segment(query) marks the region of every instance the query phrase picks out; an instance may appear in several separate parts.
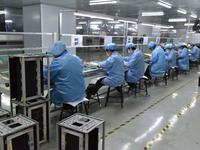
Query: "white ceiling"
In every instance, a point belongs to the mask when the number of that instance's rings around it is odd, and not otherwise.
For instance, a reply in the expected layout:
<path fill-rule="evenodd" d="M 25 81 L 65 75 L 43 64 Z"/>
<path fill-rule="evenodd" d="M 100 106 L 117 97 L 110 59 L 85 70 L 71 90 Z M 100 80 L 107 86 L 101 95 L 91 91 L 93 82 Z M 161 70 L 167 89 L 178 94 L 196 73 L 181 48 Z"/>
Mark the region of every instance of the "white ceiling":
<path fill-rule="evenodd" d="M 137 20 L 138 16 L 140 16 L 142 11 L 164 11 L 165 15 L 164 16 L 150 17 L 139 17 L 139 21 L 147 21 L 152 23 L 156 23 L 170 25 L 174 25 L 178 27 L 183 27 L 182 24 L 184 23 L 168 23 L 168 18 L 185 17 L 192 20 L 190 21 L 193 22 L 196 20 L 194 18 L 190 18 L 189 16 L 192 12 L 196 14 L 200 17 L 200 0 L 166 0 L 166 2 L 168 2 L 172 4 L 172 8 L 170 9 L 164 7 L 157 4 L 158 0 L 118 0 L 119 2 L 120 3 L 109 5 L 96 5 L 91 6 L 88 4 L 89 0 L 0 0 L 0 7 L 10 7 L 21 8 L 25 5 L 40 4 L 47 4 L 65 7 L 67 8 L 71 8 L 79 10 L 90 11 L 103 14 L 122 17 L 136 18 Z M 186 15 L 178 13 L 177 12 L 177 8 L 182 8 L 188 11 Z"/>

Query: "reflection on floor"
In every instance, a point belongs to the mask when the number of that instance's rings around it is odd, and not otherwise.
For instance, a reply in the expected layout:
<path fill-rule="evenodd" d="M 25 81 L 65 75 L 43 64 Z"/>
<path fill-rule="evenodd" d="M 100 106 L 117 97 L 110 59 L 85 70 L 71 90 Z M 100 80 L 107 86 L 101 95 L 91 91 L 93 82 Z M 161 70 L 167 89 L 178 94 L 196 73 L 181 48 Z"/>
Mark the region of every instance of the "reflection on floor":
<path fill-rule="evenodd" d="M 176 115 L 188 105 L 199 93 L 197 70 L 193 69 L 188 73 L 180 75 L 178 80 L 171 81 L 171 78 L 168 82 L 168 87 L 166 88 L 163 82 L 159 82 L 156 86 L 152 86 L 148 88 L 149 96 L 145 96 L 145 93 L 138 94 L 136 98 L 132 92 L 127 95 L 126 88 L 123 89 L 124 93 L 124 99 L 125 101 L 123 110 L 119 103 L 108 103 L 107 107 L 104 107 L 105 99 L 105 95 L 100 95 L 102 107 L 100 109 L 98 103 L 96 103 L 90 106 L 90 115 L 107 120 L 106 121 L 106 134 L 119 126 L 119 128 L 106 137 L 106 144 L 105 146 L 106 150 L 142 150 L 165 126 L 171 122 L 175 115 Z M 200 120 L 200 100 L 197 100 L 194 104 L 177 119 L 172 126 L 170 126 L 166 132 L 157 140 L 154 143 L 149 149 L 156 150 L 199 150 L 200 138 L 199 130 Z M 51 141 L 41 146 L 41 150 L 56 150 L 56 130 L 55 126 L 59 119 L 60 111 L 61 110 L 51 113 L 51 123 L 52 127 L 51 134 L 52 134 Z M 2 94 L 3 107 L 9 108 L 9 98 Z M 123 123 L 126 123 L 122 126 L 121 126 Z"/>

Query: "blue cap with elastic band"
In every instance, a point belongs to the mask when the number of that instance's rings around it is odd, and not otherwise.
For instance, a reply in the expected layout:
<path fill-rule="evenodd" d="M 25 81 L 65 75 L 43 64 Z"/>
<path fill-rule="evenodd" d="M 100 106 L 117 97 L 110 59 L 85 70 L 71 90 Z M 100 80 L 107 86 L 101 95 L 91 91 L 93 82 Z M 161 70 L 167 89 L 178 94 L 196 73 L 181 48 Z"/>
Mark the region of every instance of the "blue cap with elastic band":
<path fill-rule="evenodd" d="M 115 43 L 109 43 L 111 44 L 107 44 L 105 47 L 105 50 L 116 50 L 117 48 L 117 47 Z"/>
<path fill-rule="evenodd" d="M 66 46 L 65 43 L 61 41 L 56 41 L 58 42 L 53 43 L 49 48 L 48 50 L 50 54 L 54 55 L 55 56 L 59 56 L 66 50 Z"/>

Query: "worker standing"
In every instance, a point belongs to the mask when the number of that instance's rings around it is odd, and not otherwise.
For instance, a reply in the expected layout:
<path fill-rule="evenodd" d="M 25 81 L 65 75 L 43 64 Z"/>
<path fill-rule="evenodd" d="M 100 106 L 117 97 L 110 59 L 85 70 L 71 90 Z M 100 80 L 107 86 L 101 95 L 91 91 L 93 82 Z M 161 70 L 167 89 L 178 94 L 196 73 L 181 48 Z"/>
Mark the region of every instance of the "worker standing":
<path fill-rule="evenodd" d="M 143 77 L 144 73 L 145 66 L 144 59 L 142 52 L 138 49 L 136 49 L 136 45 L 132 43 L 128 43 L 127 45 L 126 43 L 126 49 L 131 56 L 129 57 L 123 57 L 124 61 L 124 64 L 127 69 L 125 76 L 125 78 L 128 84 L 133 87 L 134 86 L 135 88 L 137 81 L 138 83 L 139 79 Z"/>
<path fill-rule="evenodd" d="M 65 102 L 73 102 L 82 100 L 84 98 L 85 90 L 85 83 L 83 71 L 83 67 L 81 61 L 79 57 L 70 53 L 70 52 L 66 50 L 66 45 L 62 41 L 58 41 L 54 43 L 49 47 L 49 53 L 53 55 L 56 58 L 51 62 L 50 67 L 50 82 L 54 84 L 55 88 L 51 91 L 51 100 L 54 104 L 59 105 Z M 43 68 L 43 73 L 44 79 L 47 79 L 47 67 Z"/>
<path fill-rule="evenodd" d="M 165 55 L 164 51 L 161 47 L 157 46 L 156 47 L 156 43 L 151 41 L 148 45 L 148 47 L 152 52 L 152 56 L 151 56 L 149 61 L 148 61 L 150 64 L 147 68 L 144 75 L 150 79 L 153 77 L 158 77 L 162 75 L 166 72 L 166 66 Z"/>
<path fill-rule="evenodd" d="M 95 95 L 100 88 L 105 85 L 107 85 L 111 87 L 116 87 L 122 85 L 124 81 L 124 71 L 125 71 L 123 58 L 122 57 L 118 52 L 116 52 L 117 47 L 115 43 L 110 43 L 105 46 L 105 48 L 106 54 L 110 57 L 106 60 L 98 63 L 98 67 L 99 67 L 105 70 L 107 74 L 107 76 L 100 79 L 94 84 L 89 84 L 89 85 L 86 90 L 86 94 L 88 99 L 92 96 L 90 95 Z"/>

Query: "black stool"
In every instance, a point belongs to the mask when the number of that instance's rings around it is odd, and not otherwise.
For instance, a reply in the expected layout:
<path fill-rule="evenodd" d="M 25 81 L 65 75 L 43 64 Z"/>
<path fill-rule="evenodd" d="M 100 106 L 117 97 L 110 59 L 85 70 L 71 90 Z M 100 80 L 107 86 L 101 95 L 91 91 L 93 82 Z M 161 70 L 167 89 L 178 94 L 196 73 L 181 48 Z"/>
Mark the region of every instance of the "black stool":
<path fill-rule="evenodd" d="M 89 99 L 85 98 L 84 99 L 77 102 L 66 102 L 61 105 L 63 105 L 62 108 L 60 116 L 60 121 L 62 119 L 63 111 L 66 110 L 70 110 L 71 112 L 71 114 L 73 114 L 77 112 L 77 107 L 80 103 L 81 105 L 81 110 L 82 108 L 83 103 L 84 105 L 85 110 L 87 116 L 88 114 L 88 110 L 86 106 L 85 102 L 88 102 L 88 100 Z"/>
<path fill-rule="evenodd" d="M 121 86 L 115 87 L 114 88 L 120 93 L 120 97 L 121 101 L 120 102 L 118 101 L 110 101 L 108 102 L 121 103 L 121 108 L 123 108 L 124 99 L 123 98 L 122 85 Z M 105 108 L 107 106 L 109 95 L 111 91 L 110 88 L 112 87 L 108 87 L 106 100 L 105 104 Z M 117 98 L 119 97 L 114 97 Z M 110 95 L 110 97 L 111 97 L 111 96 Z"/>
<path fill-rule="evenodd" d="M 168 74 L 167 71 L 161 76 L 159 77 L 163 77 L 163 81 L 164 81 L 166 88 L 168 84 L 167 82 L 167 78 Z M 154 84 L 155 86 L 156 81 L 158 77 L 155 77 Z"/>
<path fill-rule="evenodd" d="M 198 68 L 198 63 L 199 65 L 198 59 L 194 59 L 196 60 L 190 60 L 190 68 L 192 68 L 193 64 L 197 67 L 195 68 Z"/>
<path fill-rule="evenodd" d="M 139 91 L 145 91 L 147 96 L 148 94 L 147 87 L 147 83 L 148 77 L 144 76 L 141 78 L 140 77 L 139 84 Z M 142 88 L 141 84 L 144 84 L 144 88 Z"/>
<path fill-rule="evenodd" d="M 175 76 L 176 77 L 178 81 L 178 72 L 179 74 L 178 66 L 174 66 L 170 68 L 170 71 L 172 71 L 172 79 L 173 81 Z"/>

